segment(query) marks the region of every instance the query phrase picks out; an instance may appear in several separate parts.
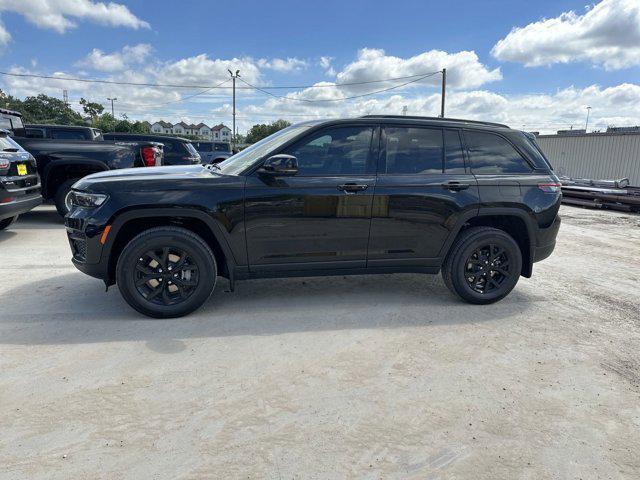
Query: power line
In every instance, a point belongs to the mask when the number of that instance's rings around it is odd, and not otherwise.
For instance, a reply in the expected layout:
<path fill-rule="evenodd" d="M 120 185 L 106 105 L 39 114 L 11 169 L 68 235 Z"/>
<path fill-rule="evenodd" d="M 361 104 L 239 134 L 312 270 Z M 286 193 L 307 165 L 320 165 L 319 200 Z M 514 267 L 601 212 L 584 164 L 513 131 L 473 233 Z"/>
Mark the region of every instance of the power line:
<path fill-rule="evenodd" d="M 151 108 L 155 108 L 174 103 L 179 103 L 192 98 L 202 95 L 213 89 L 218 88 L 229 81 L 229 79 L 225 79 L 224 81 L 214 86 L 205 89 L 197 93 L 183 97 L 177 100 L 168 101 L 163 103 L 153 105 L 135 104 L 128 104 L 137 107 Z"/>
<path fill-rule="evenodd" d="M 87 83 L 94 83 L 109 84 L 129 86 L 141 86 L 167 88 L 205 89 L 209 90 L 219 88 L 223 88 L 219 85 L 198 85 L 131 82 L 120 81 L 101 79 L 92 79 L 73 77 L 65 77 L 46 75 L 20 73 L 0 71 L 0 75 L 15 77 L 46 79 Z M 311 85 L 267 86 L 236 87 L 239 89 L 254 89 L 261 88 L 265 90 L 282 89 L 328 88 L 337 88 L 345 86 L 352 86 L 387 82 L 412 78 L 421 77 L 417 81 L 439 73 L 441 73 L 441 71 L 406 76 L 357 82 L 334 83 L 318 85 L 317 84 Z"/>
<path fill-rule="evenodd" d="M 348 100 L 358 98 L 360 98 L 396 89 L 419 81 L 431 76 L 441 73 L 440 71 L 427 74 L 413 80 L 405 82 L 404 83 L 383 89 L 378 90 L 373 92 L 334 99 L 314 100 L 304 99 L 278 95 L 271 93 L 260 87 L 255 86 L 247 82 L 243 78 L 238 79 L 252 88 L 275 98 L 308 103 L 314 103 L 335 102 Z"/>

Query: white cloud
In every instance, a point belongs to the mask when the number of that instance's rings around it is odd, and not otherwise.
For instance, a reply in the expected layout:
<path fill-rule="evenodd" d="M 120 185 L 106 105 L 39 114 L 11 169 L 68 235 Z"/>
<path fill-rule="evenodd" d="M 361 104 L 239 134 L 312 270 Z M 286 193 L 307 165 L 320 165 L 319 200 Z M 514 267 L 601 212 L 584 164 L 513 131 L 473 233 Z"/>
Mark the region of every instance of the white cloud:
<path fill-rule="evenodd" d="M 283 72 L 288 72 L 299 71 L 304 69 L 308 67 L 308 62 L 297 58 L 288 57 L 287 59 L 276 58 L 270 59 L 260 59 L 257 61 L 257 65 L 262 68 L 269 69 L 276 71 Z"/>
<path fill-rule="evenodd" d="M 11 36 L 9 32 L 6 29 L 2 21 L 0 19 L 0 46 L 5 45 L 11 40 Z"/>
<path fill-rule="evenodd" d="M 22 15 L 30 22 L 41 28 L 51 29 L 59 33 L 63 33 L 76 26 L 74 19 L 85 20 L 99 24 L 113 27 L 122 26 L 135 29 L 144 28 L 149 28 L 149 24 L 135 16 L 125 5 L 111 2 L 106 3 L 89 0 L 0 0 L 0 12 L 12 12 Z M 4 27 L 0 24 L 0 44 L 5 44 L 10 40 L 11 36 Z"/>
<path fill-rule="evenodd" d="M 326 75 L 329 76 L 335 76 L 336 74 L 337 73 L 332 64 L 333 60 L 333 57 L 327 56 L 321 56 L 318 62 L 319 66 L 324 70 Z"/>
<path fill-rule="evenodd" d="M 84 67 L 99 71 L 112 72 L 123 70 L 132 65 L 141 63 L 148 57 L 152 50 L 151 44 L 139 44 L 132 46 L 125 46 L 122 50 L 107 54 L 99 49 L 94 49 L 82 60 L 76 63 L 77 66 Z"/>
<path fill-rule="evenodd" d="M 387 55 L 384 50 L 365 48 L 359 51 L 356 60 L 348 65 L 337 74 L 337 83 L 344 83 L 362 82 L 380 79 L 402 77 L 435 72 L 447 67 L 447 84 L 453 88 L 476 88 L 484 84 L 503 79 L 499 68 L 490 70 L 480 62 L 475 52 L 471 51 L 463 51 L 451 54 L 443 51 L 435 50 L 427 51 L 413 57 L 403 58 Z M 436 85 L 441 82 L 440 75 L 435 75 L 416 83 L 417 86 Z M 359 91 L 365 89 L 371 89 L 371 85 L 356 87 L 351 87 L 350 91 Z M 381 83 L 377 84 L 381 88 L 399 83 L 395 81 L 388 84 Z"/>
<path fill-rule="evenodd" d="M 552 132 L 570 127 L 583 128 L 587 105 L 592 107 L 590 125 L 594 128 L 605 129 L 607 125 L 635 125 L 639 122 L 638 113 L 640 109 L 640 84 L 622 84 L 613 87 L 603 88 L 595 85 L 580 89 L 570 87 L 551 94 L 504 95 L 484 90 L 451 91 L 447 96 L 446 116 L 454 118 L 465 118 L 505 123 L 514 128 L 533 131 Z M 241 109 L 240 115 L 246 125 L 281 118 L 297 121 L 316 118 L 353 117 L 368 114 L 401 114 L 403 106 L 407 105 L 409 115 L 437 116 L 440 108 L 440 94 L 435 93 L 412 96 L 397 94 L 385 97 L 369 97 L 343 102 L 308 104 L 279 99 L 270 99 L 259 105 L 252 105 Z"/>
<path fill-rule="evenodd" d="M 185 58 L 172 62 L 160 62 L 150 73 L 164 83 L 195 85 L 212 85 L 230 78 L 228 69 L 233 71 L 240 70 L 241 77 L 250 83 L 255 83 L 261 78 L 260 66 L 250 58 L 212 59 L 206 53 L 194 56 Z"/>
<path fill-rule="evenodd" d="M 640 0 L 604 0 L 581 16 L 572 11 L 566 12 L 557 17 L 538 21 L 521 28 L 515 28 L 503 39 L 498 42 L 492 49 L 493 56 L 502 61 L 513 61 L 522 63 L 526 66 L 537 66 L 580 61 L 588 61 L 609 70 L 620 69 L 640 64 Z"/>

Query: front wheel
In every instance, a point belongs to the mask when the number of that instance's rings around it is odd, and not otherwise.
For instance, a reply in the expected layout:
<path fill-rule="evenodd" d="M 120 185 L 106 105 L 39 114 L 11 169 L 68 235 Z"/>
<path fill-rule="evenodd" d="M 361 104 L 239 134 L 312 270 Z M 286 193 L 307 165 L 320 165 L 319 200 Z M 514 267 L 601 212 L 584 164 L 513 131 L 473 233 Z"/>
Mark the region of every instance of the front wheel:
<path fill-rule="evenodd" d="M 519 247 L 515 240 L 507 233 L 499 229 L 488 227 L 474 227 L 462 232 L 454 243 L 443 265 L 442 274 L 445 283 L 450 290 L 468 302 L 476 304 L 487 304 L 495 302 L 505 297 L 515 286 L 519 279 L 522 267 L 522 255 Z"/>
<path fill-rule="evenodd" d="M 67 180 L 60 185 L 56 191 L 54 198 L 55 205 L 57 210 L 60 215 L 64 217 L 71 209 L 71 199 L 70 194 L 72 185 L 80 179 L 71 179 Z"/>
<path fill-rule="evenodd" d="M 189 230 L 177 227 L 158 227 L 144 231 L 129 242 L 122 252 L 118 260 L 116 270 L 116 282 L 123 297 L 129 305 L 142 314 L 156 318 L 170 318 L 183 316 L 199 308 L 209 297 L 214 289 L 217 275 L 216 262 L 213 252 L 203 239 Z"/>
<path fill-rule="evenodd" d="M 17 214 L 16 216 L 11 217 L 1 220 L 0 221 L 0 231 L 5 229 L 12 225 L 18 218 Z"/>

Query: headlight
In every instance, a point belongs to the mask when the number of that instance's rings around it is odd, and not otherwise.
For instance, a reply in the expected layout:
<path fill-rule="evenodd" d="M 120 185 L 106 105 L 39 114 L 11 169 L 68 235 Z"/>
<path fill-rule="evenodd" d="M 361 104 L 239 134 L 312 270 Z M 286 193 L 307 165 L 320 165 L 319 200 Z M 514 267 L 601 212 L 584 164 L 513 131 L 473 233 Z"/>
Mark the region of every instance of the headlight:
<path fill-rule="evenodd" d="M 89 193 L 76 191 L 72 191 L 70 194 L 71 205 L 88 208 L 93 208 L 97 207 L 101 205 L 107 200 L 108 196 L 103 194 Z"/>

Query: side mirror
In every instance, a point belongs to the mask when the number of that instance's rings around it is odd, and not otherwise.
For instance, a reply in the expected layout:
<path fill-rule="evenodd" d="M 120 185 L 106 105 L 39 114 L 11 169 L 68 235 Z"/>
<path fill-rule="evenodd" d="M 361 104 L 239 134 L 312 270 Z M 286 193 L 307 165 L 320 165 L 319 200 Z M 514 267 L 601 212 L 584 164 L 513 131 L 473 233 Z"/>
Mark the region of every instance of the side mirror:
<path fill-rule="evenodd" d="M 286 154 L 279 154 L 270 157 L 265 161 L 260 170 L 261 173 L 277 176 L 295 176 L 298 172 L 298 165 L 297 158 L 294 156 Z"/>

